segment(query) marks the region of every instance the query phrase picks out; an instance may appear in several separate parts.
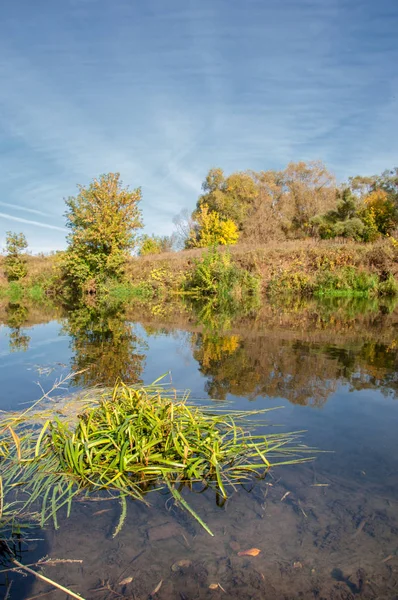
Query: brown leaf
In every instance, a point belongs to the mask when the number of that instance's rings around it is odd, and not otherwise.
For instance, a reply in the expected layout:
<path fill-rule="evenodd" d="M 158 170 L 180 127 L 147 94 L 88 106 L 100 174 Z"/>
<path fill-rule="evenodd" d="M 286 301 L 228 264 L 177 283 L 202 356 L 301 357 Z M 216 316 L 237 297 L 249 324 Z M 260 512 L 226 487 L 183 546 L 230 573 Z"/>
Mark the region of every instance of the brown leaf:
<path fill-rule="evenodd" d="M 182 560 L 178 561 L 171 566 L 171 570 L 174 572 L 176 572 L 180 570 L 185 568 L 189 568 L 192 564 L 193 563 L 189 560 Z"/>
<path fill-rule="evenodd" d="M 258 555 L 261 551 L 260 549 L 256 548 L 252 548 L 250 549 L 238 552 L 238 556 L 252 556 L 254 557 Z"/>
<path fill-rule="evenodd" d="M 126 585 L 132 582 L 133 581 L 133 577 L 132 576 L 124 578 L 121 582 L 120 580 L 119 585 L 122 585 L 120 586 Z"/>

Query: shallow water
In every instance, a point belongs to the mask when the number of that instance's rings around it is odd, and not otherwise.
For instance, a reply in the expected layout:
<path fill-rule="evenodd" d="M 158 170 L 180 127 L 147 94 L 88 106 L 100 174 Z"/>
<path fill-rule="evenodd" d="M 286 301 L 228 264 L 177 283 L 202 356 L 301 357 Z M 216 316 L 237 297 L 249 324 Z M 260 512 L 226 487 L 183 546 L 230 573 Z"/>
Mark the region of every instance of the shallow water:
<path fill-rule="evenodd" d="M 350 314 L 299 312 L 294 317 L 278 310 L 211 329 L 183 314 L 151 318 L 129 314 L 125 320 L 114 315 L 72 314 L 61 321 L 51 321 L 29 326 L 28 320 L 0 328 L 0 410 L 21 409 L 41 395 L 39 384 L 46 392 L 56 379 L 74 370 L 87 369 L 57 392 L 62 394 L 97 383 L 108 386 L 118 375 L 127 381 L 149 383 L 166 371 L 171 371 L 173 384 L 180 389 L 190 389 L 192 397 L 243 409 L 284 407 L 269 413 L 267 421 L 288 431 L 305 429 L 304 443 L 323 450 L 313 463 L 278 468 L 250 490 L 240 489 L 220 508 L 210 493 L 190 494 L 190 503 L 216 534 L 212 539 L 199 525 L 162 495 L 151 495 L 149 508 L 130 501 L 125 525 L 117 538 L 111 538 L 121 510 L 118 503 L 103 500 L 75 503 L 70 518 L 60 517 L 60 528 L 31 533 L 32 538 L 43 538 L 21 546 L 21 558 L 28 565 L 47 555 L 53 559 L 82 560 L 45 567 L 45 574 L 88 599 L 122 598 L 148 599 L 161 581 L 156 599 L 237 598 L 241 599 L 346 598 L 398 598 L 398 411 L 397 386 L 398 332 L 393 312 L 372 309 L 369 319 L 365 308 Z M 66 598 L 64 593 L 52 590 L 47 584 L 12 574 L 11 599 L 46 598 L 52 600 Z M 262 551 L 257 557 L 238 557 L 239 551 L 254 547 Z M 120 586 L 122 580 L 133 577 L 132 581 Z"/>

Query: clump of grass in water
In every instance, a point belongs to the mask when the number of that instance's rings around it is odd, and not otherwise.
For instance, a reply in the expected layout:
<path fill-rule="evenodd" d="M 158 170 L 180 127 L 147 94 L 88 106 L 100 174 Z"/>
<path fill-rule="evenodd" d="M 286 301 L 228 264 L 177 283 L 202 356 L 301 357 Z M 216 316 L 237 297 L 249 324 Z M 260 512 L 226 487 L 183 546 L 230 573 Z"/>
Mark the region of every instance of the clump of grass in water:
<path fill-rule="evenodd" d="M 26 430 L 26 422 L 20 421 L 18 427 L 7 426 L 8 441 L 0 440 L 7 449 L 5 458 L 8 485 L 23 485 L 24 492 L 29 494 L 28 504 L 41 500 L 42 525 L 52 516 L 57 527 L 57 511 L 66 504 L 69 514 L 72 498 L 82 491 L 106 490 L 120 497 L 122 508 L 121 517 L 115 533 L 120 530 L 126 515 L 126 498 L 130 497 L 143 502 L 148 491 L 166 486 L 178 504 L 190 513 L 209 534 L 213 535 L 209 528 L 181 494 L 182 488 L 198 482 L 215 490 L 218 495 L 225 499 L 229 488 L 265 474 L 272 466 L 297 463 L 312 459 L 305 456 L 309 449 L 298 444 L 299 433 L 274 433 L 267 436 L 250 433 L 248 417 L 265 413 L 268 409 L 248 412 L 231 411 L 227 414 L 189 404 L 186 396 L 179 398 L 158 385 L 138 389 L 119 383 L 112 392 L 103 393 L 97 405 L 89 408 L 79 415 L 74 425 L 57 419 L 49 420 L 40 428 Z"/>

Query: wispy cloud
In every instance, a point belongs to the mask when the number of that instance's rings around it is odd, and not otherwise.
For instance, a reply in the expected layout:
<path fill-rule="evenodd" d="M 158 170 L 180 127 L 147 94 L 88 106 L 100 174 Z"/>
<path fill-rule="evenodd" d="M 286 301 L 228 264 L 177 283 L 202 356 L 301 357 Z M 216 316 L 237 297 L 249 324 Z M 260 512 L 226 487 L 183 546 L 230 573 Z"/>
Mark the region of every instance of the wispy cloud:
<path fill-rule="evenodd" d="M 64 212 L 63 197 L 76 192 L 75 183 L 86 183 L 101 172 L 120 171 L 125 184 L 144 187 L 142 207 L 147 230 L 166 234 L 172 230 L 172 216 L 183 208 L 193 209 L 208 168 L 218 165 L 226 170 L 282 168 L 290 160 L 322 158 L 341 180 L 355 173 L 369 174 L 394 165 L 398 155 L 397 77 L 391 65 L 398 64 L 398 40 L 396 33 L 398 6 L 390 0 L 351 2 L 335 0 L 276 1 L 246 0 L 176 0 L 166 5 L 163 0 L 150 0 L 146 3 L 119 1 L 110 5 L 108 0 L 68 0 L 62 4 L 46 2 L 46 11 L 38 18 L 35 3 L 24 0 L 7 3 L 0 22 L 0 116 L 1 152 L 0 168 L 1 204 L 10 213 L 20 211 L 43 217 L 36 222 L 19 219 L 29 225 L 41 223 L 30 234 L 32 244 L 38 248 L 43 240 L 38 227 L 59 230 L 45 221 Z M 45 243 L 58 247 L 61 236 L 47 232 Z M 0 237 L 5 232 L 1 222 Z"/>
<path fill-rule="evenodd" d="M 23 223 L 29 225 L 60 231 L 67 233 L 67 229 L 65 228 L 54 225 L 33 220 L 18 217 L 6 213 L 0 212 L 0 217 L 13 221 Z"/>
<path fill-rule="evenodd" d="M 31 209 L 31 208 L 19 205 L 17 205 L 13 203 L 9 203 L 1 201 L 0 200 L 0 205 L 5 207 L 10 208 L 21 211 L 27 212 L 41 216 L 49 217 L 49 213 L 35 209 Z"/>

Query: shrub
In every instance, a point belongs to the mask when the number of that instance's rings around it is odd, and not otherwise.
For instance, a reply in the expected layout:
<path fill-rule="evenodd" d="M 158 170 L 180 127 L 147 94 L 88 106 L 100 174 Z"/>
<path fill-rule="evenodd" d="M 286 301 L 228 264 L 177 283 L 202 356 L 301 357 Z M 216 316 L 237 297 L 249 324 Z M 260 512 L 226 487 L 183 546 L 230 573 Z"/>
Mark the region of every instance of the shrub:
<path fill-rule="evenodd" d="M 280 294 L 284 295 L 293 293 L 307 295 L 312 293 L 313 285 L 309 276 L 306 274 L 299 271 L 292 271 L 285 269 L 280 273 L 273 276 L 268 285 L 268 293 L 271 295 Z"/>
<path fill-rule="evenodd" d="M 383 281 L 379 281 L 378 290 L 379 295 L 384 296 L 391 296 L 398 295 L 398 283 L 394 276 L 389 272 L 387 276 Z"/>
<path fill-rule="evenodd" d="M 143 256 L 154 254 L 158 254 L 164 252 L 171 252 L 173 248 L 173 238 L 170 236 L 143 235 L 139 241 L 139 248 L 138 255 Z"/>
<path fill-rule="evenodd" d="M 377 293 L 378 279 L 377 275 L 369 273 L 351 266 L 348 266 L 334 271 L 326 270 L 318 272 L 314 284 L 314 295 L 362 295 L 366 296 L 373 293 Z"/>
<path fill-rule="evenodd" d="M 221 252 L 214 247 L 203 255 L 201 259 L 195 262 L 194 268 L 191 273 L 187 276 L 185 283 L 185 290 L 193 293 L 198 297 L 215 297 L 221 302 L 231 302 L 244 301 L 251 296 L 257 295 L 259 291 L 259 278 L 244 269 L 240 268 L 232 262 L 231 256 L 229 252 Z"/>
<path fill-rule="evenodd" d="M 23 233 L 19 233 L 19 234 L 8 231 L 6 234 L 6 256 L 4 261 L 5 267 L 5 273 L 9 282 L 18 281 L 27 275 L 26 257 L 21 253 L 28 247 L 27 241 Z"/>

